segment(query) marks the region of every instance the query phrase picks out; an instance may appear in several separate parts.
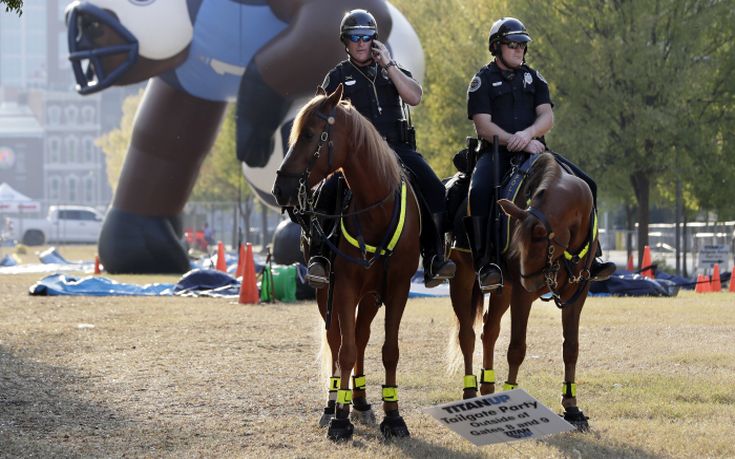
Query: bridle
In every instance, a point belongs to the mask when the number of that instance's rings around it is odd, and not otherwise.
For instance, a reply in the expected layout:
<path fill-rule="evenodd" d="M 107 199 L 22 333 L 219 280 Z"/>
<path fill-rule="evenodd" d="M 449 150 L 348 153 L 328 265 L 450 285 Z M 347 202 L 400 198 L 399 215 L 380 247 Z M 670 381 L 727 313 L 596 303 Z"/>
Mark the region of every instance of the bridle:
<path fill-rule="evenodd" d="M 541 269 L 529 274 L 520 274 L 523 279 L 531 278 L 543 274 L 545 284 L 551 295 L 550 299 L 541 298 L 546 301 L 553 299 L 557 307 L 562 308 L 577 301 L 590 278 L 590 267 L 594 258 L 590 253 L 594 241 L 597 235 L 597 215 L 594 208 L 592 209 L 589 235 L 583 247 L 576 253 L 570 252 L 569 247 L 556 240 L 555 235 L 543 211 L 531 206 L 526 211 L 543 224 L 547 232 L 546 243 L 546 263 Z M 571 284 L 578 284 L 576 291 L 566 302 L 561 300 L 561 290 Z M 567 283 L 560 289 L 558 279 L 558 273 L 563 265 L 568 275 Z M 564 250 L 562 255 L 554 259 L 557 246 Z"/>
<path fill-rule="evenodd" d="M 315 163 L 319 160 L 323 146 L 327 144 L 328 164 L 328 169 L 331 169 L 334 155 L 334 149 L 333 142 L 331 138 L 331 130 L 335 123 L 336 106 L 326 115 L 321 113 L 318 109 L 314 111 L 314 115 L 325 121 L 324 127 L 319 136 L 319 140 L 315 150 L 310 158 L 304 171 L 300 174 L 295 174 L 284 172 L 279 168 L 276 172 L 277 176 L 287 178 L 298 178 L 297 204 L 294 209 L 294 213 L 301 216 L 315 213 L 315 208 L 316 198 L 308 185 L 308 180 L 312 169 Z"/>

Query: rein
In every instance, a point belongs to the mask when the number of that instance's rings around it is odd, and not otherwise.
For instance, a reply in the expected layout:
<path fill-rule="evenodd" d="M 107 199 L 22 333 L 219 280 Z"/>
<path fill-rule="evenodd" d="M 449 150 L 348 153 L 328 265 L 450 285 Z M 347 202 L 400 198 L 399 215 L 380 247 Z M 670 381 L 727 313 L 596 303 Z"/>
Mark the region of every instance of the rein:
<path fill-rule="evenodd" d="M 545 215 L 538 208 L 530 207 L 526 211 L 543 224 L 547 232 L 547 256 L 545 266 L 539 270 L 530 274 L 521 274 L 522 278 L 526 279 L 543 274 L 546 286 L 551 294 L 551 299 L 540 298 L 544 301 L 550 301 L 552 298 L 559 309 L 575 302 L 582 293 L 591 276 L 590 269 L 593 257 L 588 256 L 597 234 L 598 225 L 596 210 L 592 208 L 589 236 L 584 245 L 576 254 L 569 251 L 569 247 L 562 244 L 555 239 L 555 235 Z M 575 292 L 566 302 L 562 301 L 559 290 L 558 273 L 563 265 L 568 275 L 567 286 L 571 284 L 579 284 Z M 564 250 L 563 257 L 554 258 L 556 245 Z M 582 267 L 576 275 L 574 270 L 583 262 Z"/>

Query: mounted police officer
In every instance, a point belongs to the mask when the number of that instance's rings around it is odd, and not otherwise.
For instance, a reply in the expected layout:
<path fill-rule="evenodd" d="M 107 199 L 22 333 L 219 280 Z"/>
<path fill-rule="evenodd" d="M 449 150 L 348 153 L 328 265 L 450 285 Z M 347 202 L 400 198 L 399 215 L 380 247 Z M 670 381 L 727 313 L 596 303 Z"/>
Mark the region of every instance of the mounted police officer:
<path fill-rule="evenodd" d="M 551 130 L 554 120 L 553 110 L 548 85 L 542 74 L 525 64 L 525 57 L 531 38 L 522 22 L 512 17 L 498 19 L 492 26 L 489 35 L 489 51 L 496 58 L 477 72 L 469 84 L 467 95 L 468 118 L 472 120 L 479 138 L 485 141 L 471 179 L 469 195 L 469 239 L 479 283 L 482 292 L 490 292 L 503 284 L 502 273 L 492 249 L 497 242 L 492 240 L 500 229 L 495 227 L 495 214 L 497 206 L 493 199 L 494 177 L 504 177 L 510 168 L 510 161 L 514 154 L 523 152 L 535 154 L 546 151 L 544 135 Z M 605 280 L 615 271 L 615 264 L 594 259 L 590 272 L 593 280 Z M 590 186 L 596 207 L 596 183 L 576 166 L 561 156 L 555 153 L 558 162 L 568 165 L 572 171 Z M 499 161 L 496 165 L 488 145 L 495 135 L 499 138 Z"/>
<path fill-rule="evenodd" d="M 444 256 L 444 235 L 447 230 L 447 218 L 444 186 L 424 158 L 416 151 L 415 136 L 406 104 L 416 106 L 421 102 L 422 88 L 412 77 L 411 73 L 396 63 L 384 43 L 378 40 L 378 26 L 372 14 L 364 9 L 356 9 L 346 13 L 341 22 L 339 36 L 348 54 L 348 58 L 335 66 L 326 76 L 321 86 L 330 94 L 342 83 L 344 90 L 344 95 L 361 114 L 370 120 L 412 175 L 412 182 L 421 202 L 423 218 L 421 240 L 425 286 L 434 287 L 454 276 L 455 264 Z M 329 258 L 325 245 L 312 231 L 307 278 L 313 286 L 322 287 L 329 283 Z M 327 181 L 321 191 L 317 207 L 329 209 L 334 197 L 337 179 L 332 178 Z"/>

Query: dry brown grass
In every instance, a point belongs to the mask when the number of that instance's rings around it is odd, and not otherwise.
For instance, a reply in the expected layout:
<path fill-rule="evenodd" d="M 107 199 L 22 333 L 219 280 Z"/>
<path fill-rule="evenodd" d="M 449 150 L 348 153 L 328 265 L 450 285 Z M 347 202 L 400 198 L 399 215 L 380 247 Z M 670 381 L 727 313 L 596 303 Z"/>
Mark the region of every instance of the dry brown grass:
<path fill-rule="evenodd" d="M 731 439 L 735 422 L 735 354 L 732 343 L 735 332 L 735 294 L 684 294 L 672 299 L 590 299 L 583 314 L 578 386 L 580 405 L 591 418 L 592 432 L 477 448 L 448 431 L 423 412 L 421 408 L 460 397 L 461 375 L 446 375 L 443 355 L 453 318 L 448 298 L 410 301 L 402 324 L 399 375 L 401 409 L 413 438 L 393 444 L 382 444 L 376 428 L 357 427 L 353 443 L 334 446 L 317 425 L 325 394 L 317 357 L 321 327 L 314 303 L 243 306 L 223 299 L 145 298 L 30 297 L 26 289 L 42 275 L 23 274 L 0 279 L 0 456 L 333 457 L 350 455 L 360 457 L 733 457 L 735 452 Z M 520 377 L 521 386 L 556 411 L 562 378 L 560 315 L 553 305 L 536 303 L 530 320 L 528 356 Z M 382 337 L 382 312 L 374 325 L 367 367 L 369 397 L 375 402 L 383 374 L 379 354 Z M 137 282 L 175 281 L 175 277 L 115 276 L 116 280 Z M 506 316 L 499 346 L 503 353 L 508 340 Z M 498 375 L 506 372 L 505 358 L 499 354 Z"/>

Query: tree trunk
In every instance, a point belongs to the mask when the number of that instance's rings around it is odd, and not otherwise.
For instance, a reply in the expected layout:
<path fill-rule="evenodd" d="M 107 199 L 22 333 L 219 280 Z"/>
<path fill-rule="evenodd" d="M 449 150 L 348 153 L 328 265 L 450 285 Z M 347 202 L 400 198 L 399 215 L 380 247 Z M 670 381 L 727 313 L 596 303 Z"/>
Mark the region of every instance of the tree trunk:
<path fill-rule="evenodd" d="M 633 233 L 635 225 L 634 215 L 635 211 L 635 206 L 628 204 L 625 206 L 626 214 L 626 260 L 630 259 L 633 252 Z"/>
<path fill-rule="evenodd" d="M 650 183 L 647 175 L 642 172 L 635 172 L 630 178 L 635 193 L 638 206 L 637 212 L 638 220 L 638 265 L 641 267 L 644 247 L 649 244 L 648 234 L 649 220 L 649 209 Z"/>

